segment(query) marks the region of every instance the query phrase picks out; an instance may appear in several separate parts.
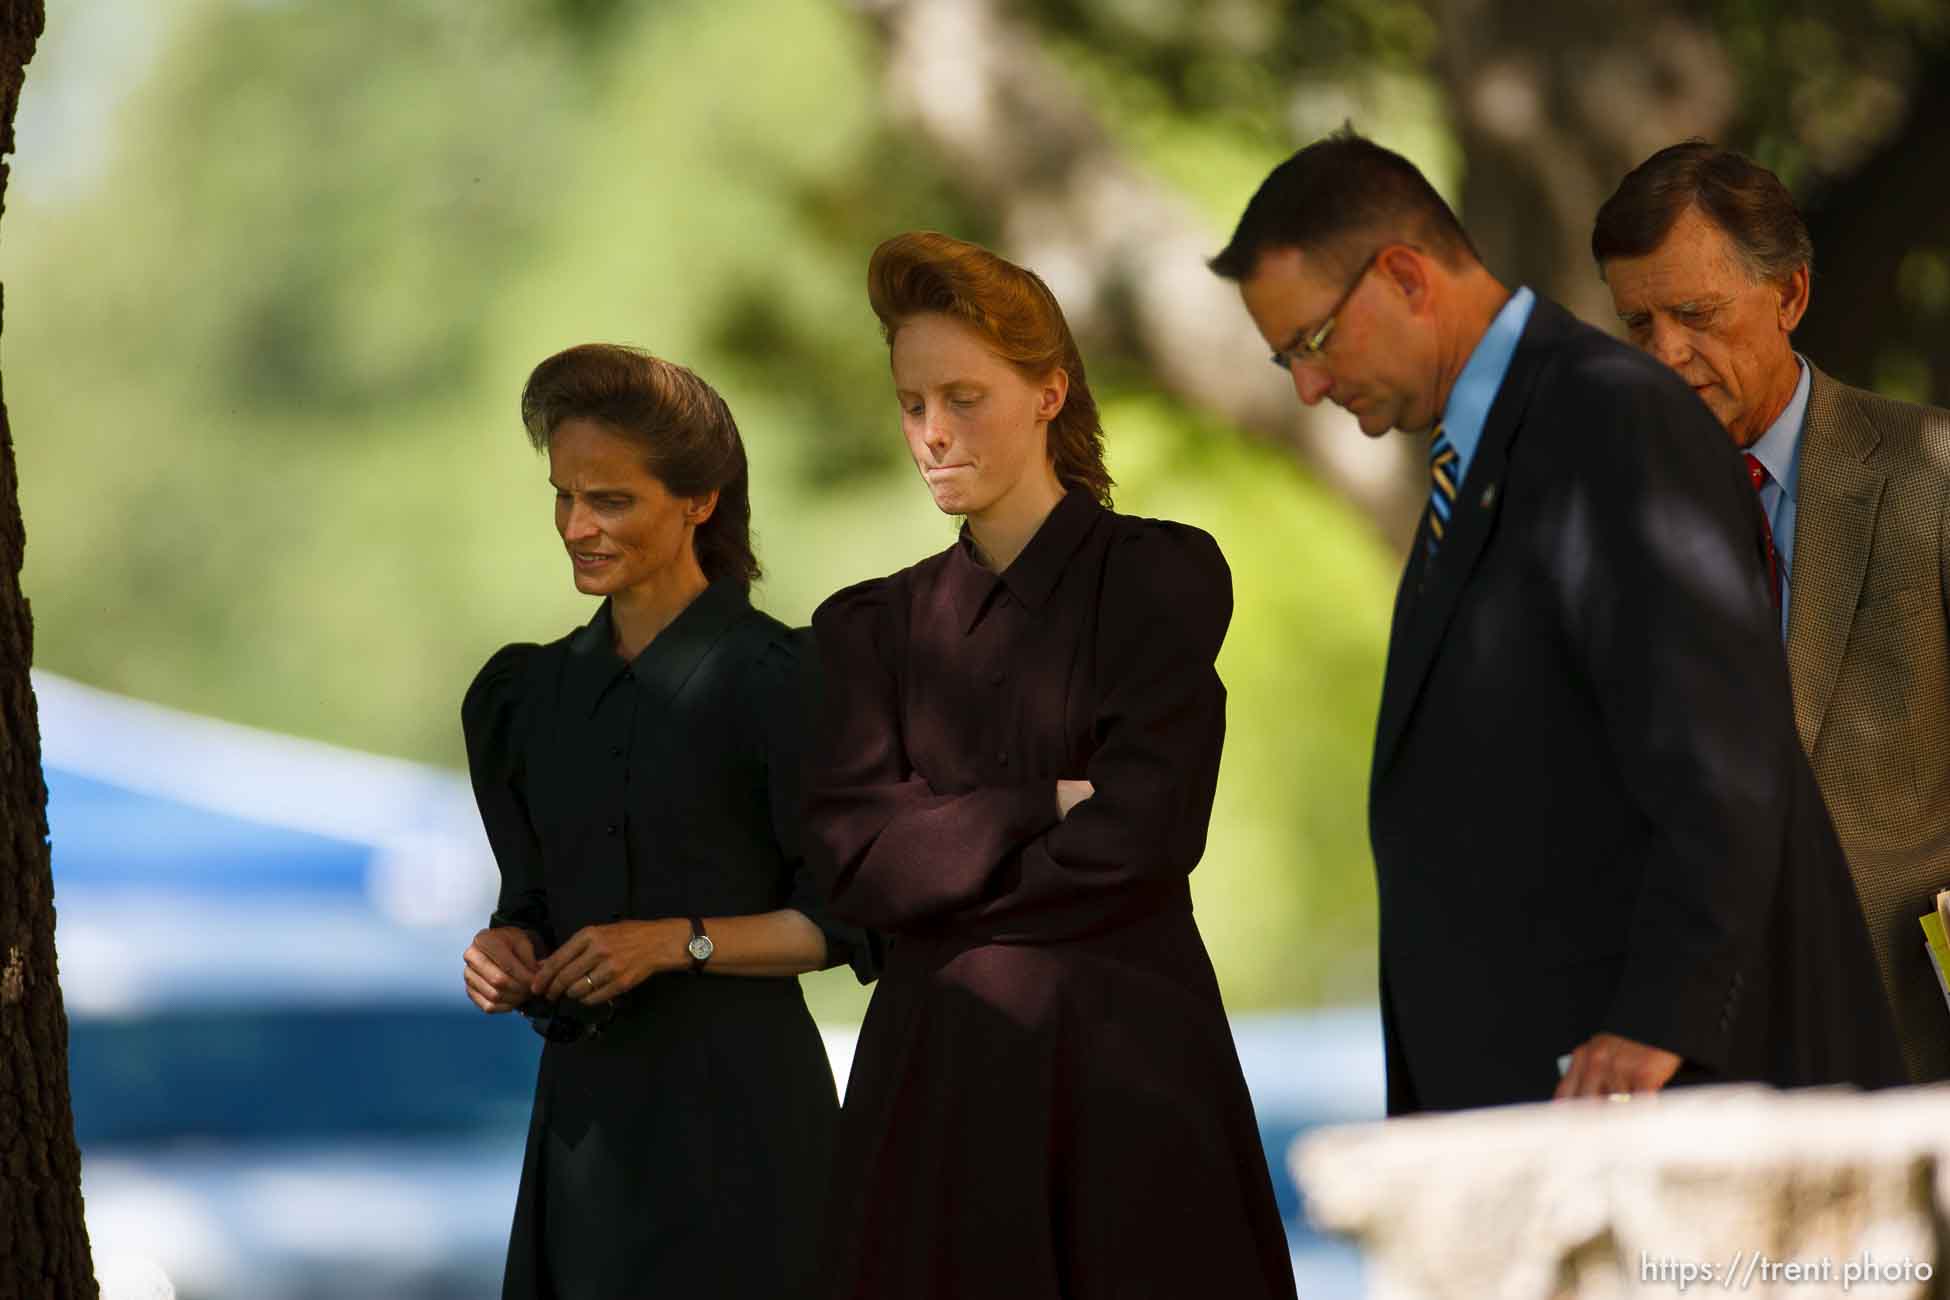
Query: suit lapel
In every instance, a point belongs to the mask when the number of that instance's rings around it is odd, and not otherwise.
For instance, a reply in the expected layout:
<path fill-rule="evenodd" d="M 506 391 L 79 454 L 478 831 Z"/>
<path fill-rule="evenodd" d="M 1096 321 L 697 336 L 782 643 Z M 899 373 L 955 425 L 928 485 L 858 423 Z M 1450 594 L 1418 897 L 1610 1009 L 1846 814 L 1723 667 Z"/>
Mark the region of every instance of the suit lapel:
<path fill-rule="evenodd" d="M 1459 490 L 1447 534 L 1432 564 L 1423 559 L 1427 536 L 1426 514 L 1417 535 L 1396 604 L 1376 742 L 1373 778 L 1378 782 L 1394 756 L 1462 592 L 1494 527 L 1510 446 L 1548 354 L 1568 318 L 1553 304 L 1539 297 L 1485 422 L 1483 432 Z"/>
<path fill-rule="evenodd" d="M 1787 647 L 1796 724 L 1804 749 L 1812 754 L 1838 676 L 1866 570 L 1886 476 L 1867 464 L 1879 440 L 1869 424 L 1847 399 L 1844 389 L 1811 364 L 1811 384 L 1798 473 L 1794 558 L 1791 577 Z"/>

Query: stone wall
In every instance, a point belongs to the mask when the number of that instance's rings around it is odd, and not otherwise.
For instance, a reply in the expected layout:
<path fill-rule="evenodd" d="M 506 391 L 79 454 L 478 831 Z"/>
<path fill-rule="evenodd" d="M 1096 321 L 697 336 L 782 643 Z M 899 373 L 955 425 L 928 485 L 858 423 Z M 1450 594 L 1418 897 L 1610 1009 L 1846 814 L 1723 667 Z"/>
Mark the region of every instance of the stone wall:
<path fill-rule="evenodd" d="M 1321 1130 L 1296 1141 L 1291 1166 L 1318 1226 L 1354 1238 L 1363 1248 L 1371 1300 L 1587 1300 L 1723 1294 L 1802 1300 L 1950 1300 L 1950 1085 L 1866 1095 L 1837 1091 L 1778 1092 L 1751 1086 L 1693 1089 L 1657 1097 L 1508 1107 Z"/>

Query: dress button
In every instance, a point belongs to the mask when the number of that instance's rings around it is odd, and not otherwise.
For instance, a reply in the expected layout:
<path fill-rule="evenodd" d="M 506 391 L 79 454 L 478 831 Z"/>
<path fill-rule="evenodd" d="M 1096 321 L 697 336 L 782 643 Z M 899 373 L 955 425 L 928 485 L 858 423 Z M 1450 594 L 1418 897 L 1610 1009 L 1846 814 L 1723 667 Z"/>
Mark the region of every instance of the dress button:
<path fill-rule="evenodd" d="M 613 823 L 606 826 L 605 831 L 606 835 L 611 836 L 615 836 L 618 832 L 618 826 Z"/>

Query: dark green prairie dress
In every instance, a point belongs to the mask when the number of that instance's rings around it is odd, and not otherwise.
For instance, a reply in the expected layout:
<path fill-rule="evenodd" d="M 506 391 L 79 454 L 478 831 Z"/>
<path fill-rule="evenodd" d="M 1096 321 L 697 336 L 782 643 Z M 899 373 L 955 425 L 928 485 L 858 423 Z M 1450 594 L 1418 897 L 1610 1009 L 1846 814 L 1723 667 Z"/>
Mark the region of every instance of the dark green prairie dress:
<path fill-rule="evenodd" d="M 713 584 L 630 664 L 614 654 L 609 604 L 587 626 L 548 646 L 512 645 L 494 655 L 468 691 L 462 711 L 472 779 L 503 882 L 494 924 L 528 927 L 544 952 L 585 926 L 618 920 L 753 914 L 793 906 L 822 926 L 832 959 L 865 967 L 868 947 L 858 932 L 831 923 L 801 859 L 798 824 L 803 698 L 799 642 L 781 623 L 753 609 L 737 584 Z M 795 979 L 683 973 L 657 975 L 629 994 L 600 1037 L 544 1047 L 507 1264 L 503 1297 L 563 1300 L 689 1295 L 779 1300 L 809 1293 L 838 1106 L 828 1061 Z"/>

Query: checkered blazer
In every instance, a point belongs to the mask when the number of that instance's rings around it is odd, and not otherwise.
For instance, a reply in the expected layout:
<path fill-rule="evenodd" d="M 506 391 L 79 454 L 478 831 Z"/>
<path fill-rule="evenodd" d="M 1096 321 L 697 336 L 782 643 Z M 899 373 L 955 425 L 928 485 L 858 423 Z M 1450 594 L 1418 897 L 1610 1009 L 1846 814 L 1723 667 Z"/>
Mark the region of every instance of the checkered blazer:
<path fill-rule="evenodd" d="M 1901 402 L 1841 384 L 1813 367 L 1802 442 L 1787 643 L 1796 725 L 1846 852 L 1913 1076 L 1920 1080 L 1950 1080 L 1950 1011 L 1927 962 L 1917 918 L 1928 910 L 1937 889 L 1950 887 L 1950 412 Z"/>

